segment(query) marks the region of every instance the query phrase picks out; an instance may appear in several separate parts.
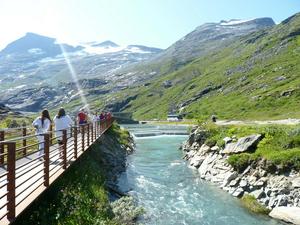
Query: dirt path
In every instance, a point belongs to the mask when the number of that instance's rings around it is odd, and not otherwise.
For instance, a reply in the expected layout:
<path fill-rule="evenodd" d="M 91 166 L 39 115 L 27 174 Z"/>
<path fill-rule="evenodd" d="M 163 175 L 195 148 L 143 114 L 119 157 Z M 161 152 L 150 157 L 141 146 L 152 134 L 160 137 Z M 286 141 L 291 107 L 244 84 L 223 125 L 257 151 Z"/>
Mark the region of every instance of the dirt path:
<path fill-rule="evenodd" d="M 280 120 L 274 120 L 256 121 L 248 120 L 243 121 L 239 120 L 217 120 L 216 124 L 221 126 L 224 125 L 270 125 L 274 124 L 281 125 L 296 125 L 300 124 L 300 119 L 284 119 Z M 184 126 L 189 125 L 197 125 L 197 123 L 192 121 L 193 120 L 187 121 L 173 122 L 169 122 L 165 120 L 160 120 L 162 121 L 142 121 L 148 124 L 167 125 L 175 125 L 180 126 L 180 125 Z"/>
<path fill-rule="evenodd" d="M 285 119 L 281 120 L 275 120 L 257 121 L 246 121 L 228 120 L 219 120 L 215 123 L 218 125 L 269 125 L 273 124 L 284 125 L 295 125 L 300 124 L 300 119 Z"/>

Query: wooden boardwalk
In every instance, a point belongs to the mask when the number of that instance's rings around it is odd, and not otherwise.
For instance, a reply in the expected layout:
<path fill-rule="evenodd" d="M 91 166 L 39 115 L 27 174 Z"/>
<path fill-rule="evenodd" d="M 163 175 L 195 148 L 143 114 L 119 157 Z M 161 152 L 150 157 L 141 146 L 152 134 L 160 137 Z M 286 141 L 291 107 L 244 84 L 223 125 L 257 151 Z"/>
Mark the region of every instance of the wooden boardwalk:
<path fill-rule="evenodd" d="M 63 145 L 59 147 L 52 131 L 44 135 L 44 153 L 37 151 L 38 145 L 42 143 L 37 142 L 37 135 L 27 135 L 7 140 L 0 141 L 0 161 L 1 165 L 0 170 L 0 224 L 8 224 L 14 221 L 17 216 L 45 190 L 82 154 L 110 127 L 113 121 L 112 118 L 104 121 L 73 127 L 70 131 L 64 130 L 62 133 Z"/>

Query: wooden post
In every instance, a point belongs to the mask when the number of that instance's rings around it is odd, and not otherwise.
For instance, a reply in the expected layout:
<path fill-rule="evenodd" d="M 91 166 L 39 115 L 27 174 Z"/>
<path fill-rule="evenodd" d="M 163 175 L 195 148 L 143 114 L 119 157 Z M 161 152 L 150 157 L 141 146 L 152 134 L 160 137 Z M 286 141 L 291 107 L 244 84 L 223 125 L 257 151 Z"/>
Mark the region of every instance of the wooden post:
<path fill-rule="evenodd" d="M 82 151 L 83 153 L 85 146 L 84 148 L 85 144 L 85 139 L 84 141 L 85 135 L 85 125 L 83 125 L 81 126 L 82 140 Z"/>
<path fill-rule="evenodd" d="M 94 125 L 92 122 L 91 127 L 91 141 L 93 144 L 94 140 Z"/>
<path fill-rule="evenodd" d="M 50 143 L 50 134 L 44 134 L 44 185 L 47 187 L 49 187 L 49 173 L 50 161 L 49 157 Z"/>
<path fill-rule="evenodd" d="M 88 122 L 87 127 L 87 145 L 89 148 L 90 142 L 90 125 Z"/>
<path fill-rule="evenodd" d="M 66 169 L 67 167 L 67 130 L 63 130 L 63 155 L 62 153 L 63 157 L 63 169 Z"/>
<path fill-rule="evenodd" d="M 49 144 L 51 147 L 52 143 L 53 139 L 52 141 L 53 137 L 53 125 L 51 122 L 50 127 L 50 134 L 49 138 L 50 140 Z"/>
<path fill-rule="evenodd" d="M 97 136 L 97 129 L 98 121 L 95 122 L 94 133 L 94 139 L 96 142 Z"/>
<path fill-rule="evenodd" d="M 25 127 L 21 130 L 23 130 L 22 133 L 24 139 L 23 140 L 23 156 L 26 156 L 27 153 L 26 144 L 27 141 L 25 137 L 26 137 L 27 133 L 27 128 Z"/>
<path fill-rule="evenodd" d="M 4 144 L 2 143 L 0 143 L 0 165 L 3 165 L 4 163 L 4 154 L 3 156 L 4 152 Z M 5 133 L 4 131 L 0 131 L 0 142 L 3 141 L 4 141 L 5 137 Z"/>
<path fill-rule="evenodd" d="M 77 159 L 77 155 L 78 141 L 78 135 L 77 126 L 75 126 L 74 128 L 73 126 L 74 136 L 74 158 Z"/>
<path fill-rule="evenodd" d="M 8 171 L 7 178 L 8 182 L 7 189 L 7 202 L 8 200 L 7 206 L 7 210 L 8 212 L 7 217 L 9 221 L 13 221 L 15 218 L 15 209 L 16 205 L 15 200 L 16 202 L 15 186 L 15 182 L 16 156 L 16 143 L 14 142 L 8 142 L 4 144 L 6 144 L 8 149 L 7 160 L 7 173 Z"/>

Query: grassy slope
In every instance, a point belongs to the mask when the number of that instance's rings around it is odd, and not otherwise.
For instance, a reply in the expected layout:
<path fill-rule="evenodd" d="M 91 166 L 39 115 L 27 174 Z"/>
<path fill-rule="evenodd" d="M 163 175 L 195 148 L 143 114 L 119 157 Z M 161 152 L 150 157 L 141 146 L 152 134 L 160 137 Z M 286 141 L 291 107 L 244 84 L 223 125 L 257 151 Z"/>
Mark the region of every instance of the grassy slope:
<path fill-rule="evenodd" d="M 243 172 L 249 164 L 260 162 L 258 161 L 264 160 L 263 165 L 268 172 L 273 173 L 276 171 L 284 172 L 293 169 L 300 171 L 300 126 L 268 125 L 262 125 L 250 126 L 246 125 L 236 126 L 218 126 L 208 123 L 202 127 L 209 132 L 209 137 L 206 141 L 207 144 L 213 145 L 216 143 L 219 147 L 224 146 L 223 139 L 226 137 L 236 136 L 238 138 L 253 134 L 262 134 L 263 138 L 259 143 L 255 151 L 244 153 L 234 154 L 229 157 L 228 161 L 238 172 Z"/>
<path fill-rule="evenodd" d="M 29 209 L 19 217 L 15 224 L 98 224 L 120 224 L 119 220 L 116 220 L 108 199 L 108 194 L 105 187 L 105 174 L 108 169 L 103 166 L 101 153 L 98 148 L 93 148 L 81 156 L 79 160 L 68 169 L 65 174 L 56 181 L 47 192 L 31 205 Z M 128 138 L 128 133 L 120 130 L 115 124 L 109 131 L 109 135 L 116 135 L 118 142 L 124 144 Z"/>
<path fill-rule="evenodd" d="M 138 98 L 131 103 L 131 107 L 126 111 L 133 111 L 136 118 L 142 119 L 165 118 L 170 105 L 177 105 L 189 99 L 209 85 L 215 86 L 222 85 L 222 90 L 215 91 L 211 92 L 192 104 L 188 105 L 184 111 L 189 113 L 187 117 L 194 118 L 199 118 L 213 114 L 217 114 L 220 118 L 241 119 L 256 119 L 300 117 L 300 113 L 298 109 L 299 104 L 300 88 L 299 90 L 300 78 L 299 74 L 300 68 L 299 60 L 300 52 L 300 36 L 287 37 L 291 34 L 298 31 L 300 26 L 300 14 L 298 14 L 287 23 L 278 25 L 270 30 L 254 33 L 242 38 L 237 42 L 222 50 L 197 59 L 176 71 L 155 79 L 149 87 L 141 87 L 125 91 L 117 94 L 115 98 L 121 98 L 125 95 L 139 94 Z M 163 88 L 162 83 L 166 80 L 171 80 L 174 85 L 170 88 Z M 294 91 L 290 97 L 282 97 L 281 92 L 294 89 Z M 287 79 L 279 81 L 275 79 L 283 75 Z M 230 75 L 226 75 L 226 71 L 233 71 Z"/>

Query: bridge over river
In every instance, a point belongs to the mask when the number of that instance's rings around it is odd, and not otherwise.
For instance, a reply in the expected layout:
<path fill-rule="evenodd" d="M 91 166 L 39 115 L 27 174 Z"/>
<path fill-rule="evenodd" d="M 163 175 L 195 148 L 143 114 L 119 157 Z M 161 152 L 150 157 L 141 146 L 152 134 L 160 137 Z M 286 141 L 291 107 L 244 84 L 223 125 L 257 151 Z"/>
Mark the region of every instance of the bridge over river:
<path fill-rule="evenodd" d="M 74 126 L 69 130 L 63 130 L 62 134 L 63 146 L 58 146 L 53 130 L 51 129 L 49 133 L 44 134 L 44 153 L 39 155 L 38 147 L 39 143 L 33 130 L 27 127 L 0 130 L 0 224 L 8 224 L 14 221 L 19 214 L 44 191 L 74 162 L 111 126 L 113 119 L 108 119 L 100 122 L 96 122 L 78 126 Z"/>

